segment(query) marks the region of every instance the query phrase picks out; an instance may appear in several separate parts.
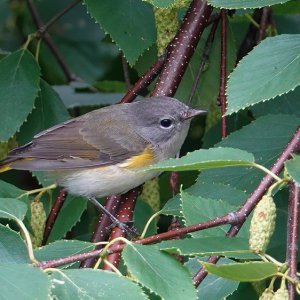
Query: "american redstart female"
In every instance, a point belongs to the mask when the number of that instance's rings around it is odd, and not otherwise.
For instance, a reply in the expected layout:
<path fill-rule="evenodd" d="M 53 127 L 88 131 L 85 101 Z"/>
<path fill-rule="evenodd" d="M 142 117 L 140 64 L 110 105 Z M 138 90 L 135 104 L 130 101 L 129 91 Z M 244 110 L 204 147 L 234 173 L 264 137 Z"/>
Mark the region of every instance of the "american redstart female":
<path fill-rule="evenodd" d="M 89 198 L 120 194 L 140 185 L 144 182 L 158 175 L 160 173 L 143 170 L 148 166 L 162 160 L 174 157 L 181 147 L 187 135 L 191 119 L 195 116 L 205 113 L 205 111 L 191 108 L 173 98 L 167 97 L 154 97 L 127 104 L 119 104 L 95 110 L 86 114 L 55 126 L 36 135 L 30 143 L 10 151 L 7 158 L 0 163 L 0 173 L 10 169 L 46 171 L 59 185 L 67 189 L 69 193 L 84 196 Z"/>

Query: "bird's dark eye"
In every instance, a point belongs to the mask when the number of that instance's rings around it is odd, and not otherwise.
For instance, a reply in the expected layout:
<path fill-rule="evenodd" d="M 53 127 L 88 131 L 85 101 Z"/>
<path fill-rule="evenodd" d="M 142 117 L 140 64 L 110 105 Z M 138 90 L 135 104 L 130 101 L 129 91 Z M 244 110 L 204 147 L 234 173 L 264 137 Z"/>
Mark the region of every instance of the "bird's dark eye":
<path fill-rule="evenodd" d="M 170 128 L 172 125 L 172 120 L 170 119 L 162 119 L 160 122 L 161 127 L 166 128 Z"/>

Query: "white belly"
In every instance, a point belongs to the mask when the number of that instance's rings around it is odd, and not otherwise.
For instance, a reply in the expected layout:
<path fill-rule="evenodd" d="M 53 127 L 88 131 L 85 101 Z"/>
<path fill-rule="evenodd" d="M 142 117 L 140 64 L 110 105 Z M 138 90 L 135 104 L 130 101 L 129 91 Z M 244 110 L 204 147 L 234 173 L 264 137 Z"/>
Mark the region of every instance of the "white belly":
<path fill-rule="evenodd" d="M 58 180 L 58 184 L 64 187 L 72 194 L 89 197 L 93 196 L 100 197 L 125 193 L 131 189 L 140 185 L 146 181 L 159 175 L 161 172 L 139 172 L 122 168 L 115 166 L 110 166 L 108 167 L 98 168 L 86 170 L 77 170 L 66 174 Z"/>

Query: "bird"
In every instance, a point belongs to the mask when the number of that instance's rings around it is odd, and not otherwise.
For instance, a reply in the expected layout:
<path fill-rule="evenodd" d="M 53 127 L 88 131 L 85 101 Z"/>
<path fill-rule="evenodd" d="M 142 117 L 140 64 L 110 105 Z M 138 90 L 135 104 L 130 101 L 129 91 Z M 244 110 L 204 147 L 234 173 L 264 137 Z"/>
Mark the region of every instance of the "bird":
<path fill-rule="evenodd" d="M 159 172 L 145 169 L 149 166 L 163 160 L 174 157 L 181 147 L 187 135 L 191 120 L 195 116 L 205 114 L 204 110 L 192 108 L 174 98 L 163 96 L 157 96 L 129 103 L 113 105 L 98 109 L 49 128 L 34 136 L 32 141 L 9 152 L 7 158 L 0 162 L 0 173 L 11 169 L 35 171 L 43 171 L 58 185 L 66 189 L 70 194 L 82 196 L 89 198 L 122 194 L 159 175 Z"/>

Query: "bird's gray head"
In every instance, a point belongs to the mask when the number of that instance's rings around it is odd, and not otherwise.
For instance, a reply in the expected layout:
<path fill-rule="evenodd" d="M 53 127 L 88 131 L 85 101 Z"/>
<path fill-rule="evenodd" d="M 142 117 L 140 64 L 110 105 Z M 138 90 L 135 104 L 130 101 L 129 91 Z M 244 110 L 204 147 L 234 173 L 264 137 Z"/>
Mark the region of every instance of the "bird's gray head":
<path fill-rule="evenodd" d="M 174 98 L 166 97 L 160 96 L 162 97 L 154 97 L 139 101 L 132 104 L 129 116 L 134 123 L 137 133 L 143 137 L 143 138 L 157 147 L 162 149 L 165 154 L 166 152 L 166 157 L 174 156 L 180 149 L 187 135 L 191 119 L 197 115 L 204 114 L 206 111 L 191 108 Z"/>

